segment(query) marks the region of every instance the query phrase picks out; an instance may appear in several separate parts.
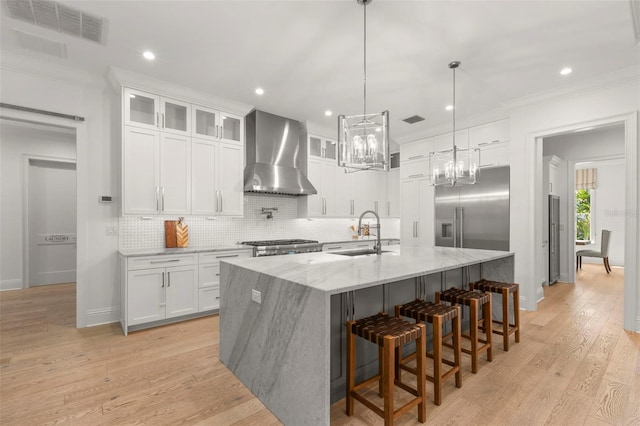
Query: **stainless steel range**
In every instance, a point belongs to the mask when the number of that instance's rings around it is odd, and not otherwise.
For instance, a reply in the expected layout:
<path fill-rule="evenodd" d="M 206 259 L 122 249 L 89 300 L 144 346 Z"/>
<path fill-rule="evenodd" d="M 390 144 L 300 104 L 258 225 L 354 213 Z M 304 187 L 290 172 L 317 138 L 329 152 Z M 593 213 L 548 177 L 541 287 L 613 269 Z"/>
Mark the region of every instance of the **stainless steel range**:
<path fill-rule="evenodd" d="M 322 244 L 314 240 L 294 239 L 284 240 L 245 241 L 240 243 L 246 245 L 253 246 L 253 257 L 280 255 L 315 252 L 322 252 Z"/>

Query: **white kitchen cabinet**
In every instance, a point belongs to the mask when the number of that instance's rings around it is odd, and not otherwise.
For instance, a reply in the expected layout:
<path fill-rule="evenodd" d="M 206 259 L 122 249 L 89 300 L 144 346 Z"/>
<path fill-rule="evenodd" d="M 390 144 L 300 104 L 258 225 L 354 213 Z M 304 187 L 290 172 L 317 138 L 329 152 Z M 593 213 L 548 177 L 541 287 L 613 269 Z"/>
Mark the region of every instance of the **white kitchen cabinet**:
<path fill-rule="evenodd" d="M 141 91 L 128 88 L 123 88 L 124 106 L 124 124 L 126 125 L 149 129 L 153 129 L 169 133 L 191 136 L 191 131 L 190 118 L 191 104 L 173 99 L 167 98 Z"/>
<path fill-rule="evenodd" d="M 123 152 L 123 197 L 124 201 L 123 210 L 124 214 L 189 214 L 191 206 L 190 196 L 191 164 L 191 138 L 183 136 L 163 133 L 157 131 L 128 126 L 124 128 Z"/>
<path fill-rule="evenodd" d="M 469 128 L 469 147 L 483 147 L 492 144 L 509 141 L 510 137 L 510 123 L 508 119 L 505 119 Z"/>
<path fill-rule="evenodd" d="M 430 151 L 433 145 L 433 138 L 425 139 L 403 144 L 400 147 L 401 159 L 401 163 L 409 162 L 410 161 L 424 159 L 428 159 Z"/>
<path fill-rule="evenodd" d="M 510 163 L 510 157 L 509 142 L 497 142 L 479 147 L 480 149 L 480 168 L 509 165 Z"/>
<path fill-rule="evenodd" d="M 221 141 L 233 144 L 242 144 L 244 140 L 244 117 L 209 108 L 196 105 L 192 105 L 192 136 L 202 139 L 217 141 Z"/>
<path fill-rule="evenodd" d="M 249 257 L 253 256 L 251 250 L 239 250 L 235 251 L 229 251 L 200 253 L 198 258 L 199 270 L 198 276 L 199 306 L 198 310 L 201 312 L 219 309 L 220 305 L 220 260 L 234 258 Z"/>
<path fill-rule="evenodd" d="M 197 259 L 195 254 L 186 254 L 171 256 L 149 256 L 132 258 L 125 260 L 126 278 L 123 291 L 126 296 L 123 308 L 123 329 L 127 332 L 131 326 L 135 326 L 192 314 L 198 312 L 198 298 Z"/>
<path fill-rule="evenodd" d="M 337 166 L 335 162 L 328 162 L 319 160 L 315 158 L 309 158 L 308 165 L 308 178 L 317 190 L 317 194 L 307 196 L 308 209 L 307 213 L 308 217 L 335 217 L 337 214 Z"/>
<path fill-rule="evenodd" d="M 243 147 L 237 144 L 231 144 L 196 138 L 192 138 L 192 176 L 191 183 L 192 205 L 192 214 L 199 215 L 242 216 L 243 212 L 243 168 L 244 164 L 243 157 Z"/>
<path fill-rule="evenodd" d="M 308 137 L 308 159 L 324 159 L 337 165 L 337 143 L 335 140 L 315 135 L 309 134 Z"/>
<path fill-rule="evenodd" d="M 388 172 L 383 172 L 367 170 L 350 173 L 344 173 L 343 169 L 338 167 L 337 187 L 338 189 L 338 216 L 345 217 L 356 217 L 366 210 L 372 210 L 381 215 L 386 208 L 387 196 L 387 184 L 386 184 Z"/>
<path fill-rule="evenodd" d="M 433 138 L 433 150 L 437 152 L 438 151 L 442 151 L 452 149 L 453 143 L 453 132 L 449 132 L 444 134 L 438 135 Z M 455 143 L 457 147 L 465 149 L 470 147 L 469 142 L 469 129 L 460 129 L 455 131 Z"/>
<path fill-rule="evenodd" d="M 386 217 L 396 218 L 400 217 L 401 210 L 400 201 L 400 169 L 396 169 L 389 172 L 387 178 L 387 196 Z"/>
<path fill-rule="evenodd" d="M 414 245 L 421 245 L 434 246 L 434 189 L 427 176 L 413 179 L 405 179 L 400 182 L 401 202 L 401 240 L 403 244 Z"/>

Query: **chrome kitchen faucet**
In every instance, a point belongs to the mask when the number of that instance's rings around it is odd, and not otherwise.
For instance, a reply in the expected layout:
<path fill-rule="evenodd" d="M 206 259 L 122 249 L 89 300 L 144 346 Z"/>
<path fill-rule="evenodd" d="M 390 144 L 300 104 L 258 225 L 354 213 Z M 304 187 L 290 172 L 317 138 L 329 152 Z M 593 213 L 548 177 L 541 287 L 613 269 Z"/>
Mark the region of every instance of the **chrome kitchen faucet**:
<path fill-rule="evenodd" d="M 362 222 L 362 218 L 368 213 L 372 213 L 376 217 L 377 223 L 375 227 L 377 230 L 376 236 L 378 240 L 374 246 L 377 256 L 382 254 L 381 244 L 380 227 L 380 220 L 379 216 L 375 211 L 371 210 L 366 210 L 360 215 L 358 225 L 358 235 L 361 236 Z"/>

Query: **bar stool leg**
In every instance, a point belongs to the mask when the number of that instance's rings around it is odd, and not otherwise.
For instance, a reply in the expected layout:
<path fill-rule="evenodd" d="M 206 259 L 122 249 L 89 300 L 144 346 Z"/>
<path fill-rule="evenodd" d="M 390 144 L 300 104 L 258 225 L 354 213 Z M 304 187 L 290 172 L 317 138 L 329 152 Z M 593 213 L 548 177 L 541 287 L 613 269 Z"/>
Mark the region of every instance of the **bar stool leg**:
<path fill-rule="evenodd" d="M 482 310 L 483 308 L 484 327 L 486 334 L 486 338 L 488 346 L 487 353 L 487 359 L 490 363 L 492 360 L 492 346 L 493 348 L 492 341 L 492 299 L 493 298 L 489 297 L 488 302 L 489 303 L 483 304 Z"/>
<path fill-rule="evenodd" d="M 346 378 L 347 383 L 346 394 L 346 412 L 348 416 L 352 416 L 354 411 L 354 400 L 351 393 L 355 385 L 355 363 L 356 335 L 352 333 L 352 327 L 355 321 L 348 321 L 346 326 L 347 328 L 347 355 Z"/>
<path fill-rule="evenodd" d="M 477 373 L 477 367 L 478 355 L 477 351 L 478 345 L 478 303 L 476 299 L 472 299 L 470 303 L 470 329 L 471 347 L 472 369 L 472 373 Z"/>
<path fill-rule="evenodd" d="M 385 425 L 393 425 L 394 411 L 394 384 L 393 371 L 395 363 L 395 347 L 393 338 L 389 336 L 385 336 L 383 346 L 383 388 L 384 410 L 384 415 Z"/>
<path fill-rule="evenodd" d="M 462 377 L 461 354 L 461 311 L 460 307 L 457 307 L 458 312 L 457 316 L 453 318 L 452 322 L 453 328 L 453 337 L 454 363 L 458 366 L 458 370 L 455 374 L 455 379 L 456 387 L 459 388 L 462 386 Z"/>
<path fill-rule="evenodd" d="M 439 406 L 441 403 L 442 371 L 442 317 L 438 315 L 434 315 L 432 324 L 433 334 L 433 351 L 434 371 L 433 375 L 434 381 L 434 403 Z"/>
<path fill-rule="evenodd" d="M 426 326 L 422 323 L 420 336 L 416 342 L 416 352 L 417 372 L 416 385 L 418 396 L 421 400 L 418 406 L 418 419 L 420 423 L 426 423 Z"/>
<path fill-rule="evenodd" d="M 510 324 L 509 315 L 509 292 L 507 288 L 502 288 L 501 295 L 502 293 L 502 313 L 503 319 L 502 323 L 503 333 L 503 347 L 504 351 L 509 351 L 509 322 Z"/>
<path fill-rule="evenodd" d="M 517 344 L 520 340 L 520 329 L 519 306 L 519 290 L 517 287 L 516 289 L 513 293 L 514 315 L 514 324 L 516 328 L 515 335 L 515 341 Z"/>

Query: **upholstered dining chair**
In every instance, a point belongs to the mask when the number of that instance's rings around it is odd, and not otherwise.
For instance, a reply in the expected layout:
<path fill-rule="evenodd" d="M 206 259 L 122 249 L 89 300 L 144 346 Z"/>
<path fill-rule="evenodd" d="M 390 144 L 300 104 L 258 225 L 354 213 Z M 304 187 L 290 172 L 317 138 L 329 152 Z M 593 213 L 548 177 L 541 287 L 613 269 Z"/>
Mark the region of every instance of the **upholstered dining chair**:
<path fill-rule="evenodd" d="M 576 252 L 576 270 L 582 267 L 582 257 L 595 257 L 602 258 L 605 269 L 607 273 L 611 273 L 611 268 L 609 264 L 608 258 L 608 254 L 611 231 L 609 230 L 602 230 L 600 244 L 601 242 L 600 250 L 580 250 Z"/>

